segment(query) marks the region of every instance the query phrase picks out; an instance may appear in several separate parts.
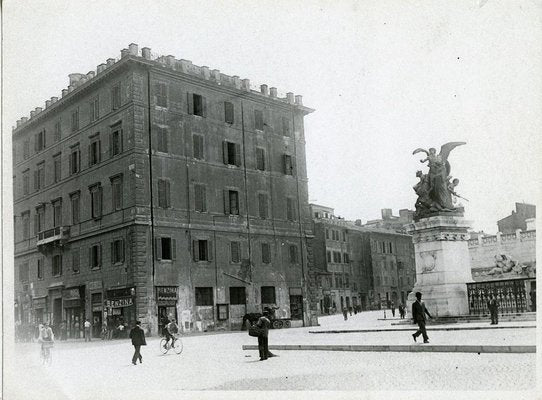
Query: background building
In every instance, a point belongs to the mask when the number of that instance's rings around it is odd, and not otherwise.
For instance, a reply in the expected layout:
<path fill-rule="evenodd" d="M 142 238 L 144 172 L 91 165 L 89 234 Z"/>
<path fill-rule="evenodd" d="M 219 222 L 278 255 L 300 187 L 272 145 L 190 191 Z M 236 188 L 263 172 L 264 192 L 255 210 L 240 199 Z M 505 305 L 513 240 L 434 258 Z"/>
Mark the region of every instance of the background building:
<path fill-rule="evenodd" d="M 530 230 L 527 225 L 530 223 L 532 224 L 533 218 L 536 218 L 536 206 L 534 205 L 523 203 L 515 203 L 516 211 L 512 211 L 510 215 L 496 222 L 498 226 L 498 231 L 505 234 L 512 233 L 519 229 L 525 231 Z"/>
<path fill-rule="evenodd" d="M 392 209 L 381 209 L 382 219 L 369 220 L 362 226 L 368 227 L 379 228 L 396 231 L 402 233 L 406 233 L 404 226 L 409 223 L 413 222 L 414 210 L 403 209 L 399 210 L 399 216 L 393 216 Z M 361 220 L 357 220 L 356 224 L 361 226 Z"/>
<path fill-rule="evenodd" d="M 414 285 L 416 274 L 415 269 L 414 248 L 411 236 L 396 231 L 402 229 L 397 222 L 395 229 L 377 228 L 373 226 L 361 226 L 360 220 L 354 223 L 335 216 L 333 208 L 310 204 L 314 227 L 314 242 L 312 246 L 314 254 L 314 268 L 318 275 L 317 281 L 319 292 L 319 312 L 324 313 L 339 311 L 344 306 L 348 307 L 358 305 L 363 309 L 377 309 L 390 306 L 393 301 L 395 307 L 401 303 L 406 304 L 406 298 Z"/>
<path fill-rule="evenodd" d="M 303 117 L 314 110 L 303 106 L 301 96 L 278 97 L 277 90 L 263 85 L 256 92 L 249 81 L 169 56 L 153 56 L 150 49 L 131 44 L 117 60 L 111 59 L 86 74 L 70 74 L 70 86 L 62 91 L 62 98 L 53 97 L 18 122 L 13 132 L 14 155 L 15 275 L 16 320 L 29 324 L 47 320 L 56 326 L 66 319 L 71 337 L 79 336 L 84 318 L 90 318 L 97 335 L 102 323 L 116 324 L 140 319 L 149 332 L 157 333 L 161 316 L 174 314 L 184 330 L 230 329 L 239 327 L 244 313 L 260 311 L 266 305 L 278 305 L 277 316 L 292 318 L 293 325 L 311 322 L 306 293 L 308 263 L 306 237 L 312 235 L 308 204 Z"/>

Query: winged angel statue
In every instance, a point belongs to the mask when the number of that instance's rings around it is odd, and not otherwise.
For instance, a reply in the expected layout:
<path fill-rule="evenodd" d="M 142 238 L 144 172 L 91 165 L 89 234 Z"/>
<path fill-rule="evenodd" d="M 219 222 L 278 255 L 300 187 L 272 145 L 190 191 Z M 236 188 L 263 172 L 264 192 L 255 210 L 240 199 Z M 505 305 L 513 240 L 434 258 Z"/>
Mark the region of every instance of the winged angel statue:
<path fill-rule="evenodd" d="M 422 163 L 428 162 L 429 172 L 425 175 L 421 171 L 417 171 L 416 176 L 421 180 L 414 186 L 414 190 L 418 196 L 415 206 L 416 210 L 414 218 L 417 220 L 436 212 L 447 212 L 456 210 L 452 201 L 453 186 L 449 183 L 451 168 L 448 159 L 450 153 L 455 147 L 466 144 L 466 142 L 450 142 L 441 146 L 440 152 L 437 156 L 435 148 L 430 148 L 429 151 L 419 148 L 413 151 L 413 155 L 422 152 L 426 154 L 426 158 L 419 161 Z"/>

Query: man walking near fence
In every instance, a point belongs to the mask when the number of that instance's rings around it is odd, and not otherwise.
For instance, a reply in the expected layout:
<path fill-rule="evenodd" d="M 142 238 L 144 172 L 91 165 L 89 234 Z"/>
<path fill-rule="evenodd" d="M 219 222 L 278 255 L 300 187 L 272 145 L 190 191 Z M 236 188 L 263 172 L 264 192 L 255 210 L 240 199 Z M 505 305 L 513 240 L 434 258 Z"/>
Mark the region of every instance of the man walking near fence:
<path fill-rule="evenodd" d="M 491 324 L 498 324 L 498 312 L 499 304 L 494 294 L 492 294 L 489 301 L 488 302 L 488 308 L 490 312 L 491 316 Z"/>
<path fill-rule="evenodd" d="M 417 300 L 413 303 L 412 308 L 412 314 L 414 322 L 418 324 L 419 329 L 412 335 L 415 342 L 417 337 L 422 334 L 425 343 L 429 343 L 428 336 L 426 331 L 425 322 L 426 322 L 425 315 L 426 313 L 431 319 L 432 317 L 428 311 L 425 307 L 425 304 L 421 301 L 422 295 L 419 291 L 415 295 Z"/>

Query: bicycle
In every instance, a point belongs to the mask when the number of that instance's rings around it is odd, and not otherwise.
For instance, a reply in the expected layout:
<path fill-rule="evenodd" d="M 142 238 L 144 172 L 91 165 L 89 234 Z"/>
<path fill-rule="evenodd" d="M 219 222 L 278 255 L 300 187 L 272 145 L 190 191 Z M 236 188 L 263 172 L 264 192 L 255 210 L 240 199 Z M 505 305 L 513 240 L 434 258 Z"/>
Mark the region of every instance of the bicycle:
<path fill-rule="evenodd" d="M 183 348 L 183 344 L 182 340 L 180 336 L 176 335 L 177 336 L 173 336 L 173 340 L 167 341 L 165 337 L 160 340 L 160 350 L 163 354 L 167 354 L 170 349 L 174 349 L 175 353 L 178 355 L 182 354 Z"/>

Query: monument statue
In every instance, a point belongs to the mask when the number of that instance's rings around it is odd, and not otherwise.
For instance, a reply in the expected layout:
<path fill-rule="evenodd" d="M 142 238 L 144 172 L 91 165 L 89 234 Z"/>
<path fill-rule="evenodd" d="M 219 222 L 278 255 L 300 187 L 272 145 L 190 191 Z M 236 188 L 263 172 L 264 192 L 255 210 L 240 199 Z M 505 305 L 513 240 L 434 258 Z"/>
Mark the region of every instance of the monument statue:
<path fill-rule="evenodd" d="M 417 171 L 416 176 L 421 180 L 414 186 L 414 190 L 418 196 L 415 207 L 416 209 L 414 217 L 416 221 L 431 214 L 441 212 L 454 212 L 456 208 L 452 199 L 452 195 L 459 197 L 454 190 L 460 180 L 454 179 L 453 183 L 450 182 L 450 177 L 451 168 L 448 159 L 450 153 L 455 147 L 466 144 L 465 142 L 450 142 L 441 146 L 440 152 L 437 156 L 435 148 L 430 148 L 429 151 L 419 148 L 413 151 L 413 155 L 422 152 L 426 153 L 427 157 L 419 162 L 423 163 L 428 162 L 429 169 L 428 174 L 424 174 L 420 171 Z"/>

